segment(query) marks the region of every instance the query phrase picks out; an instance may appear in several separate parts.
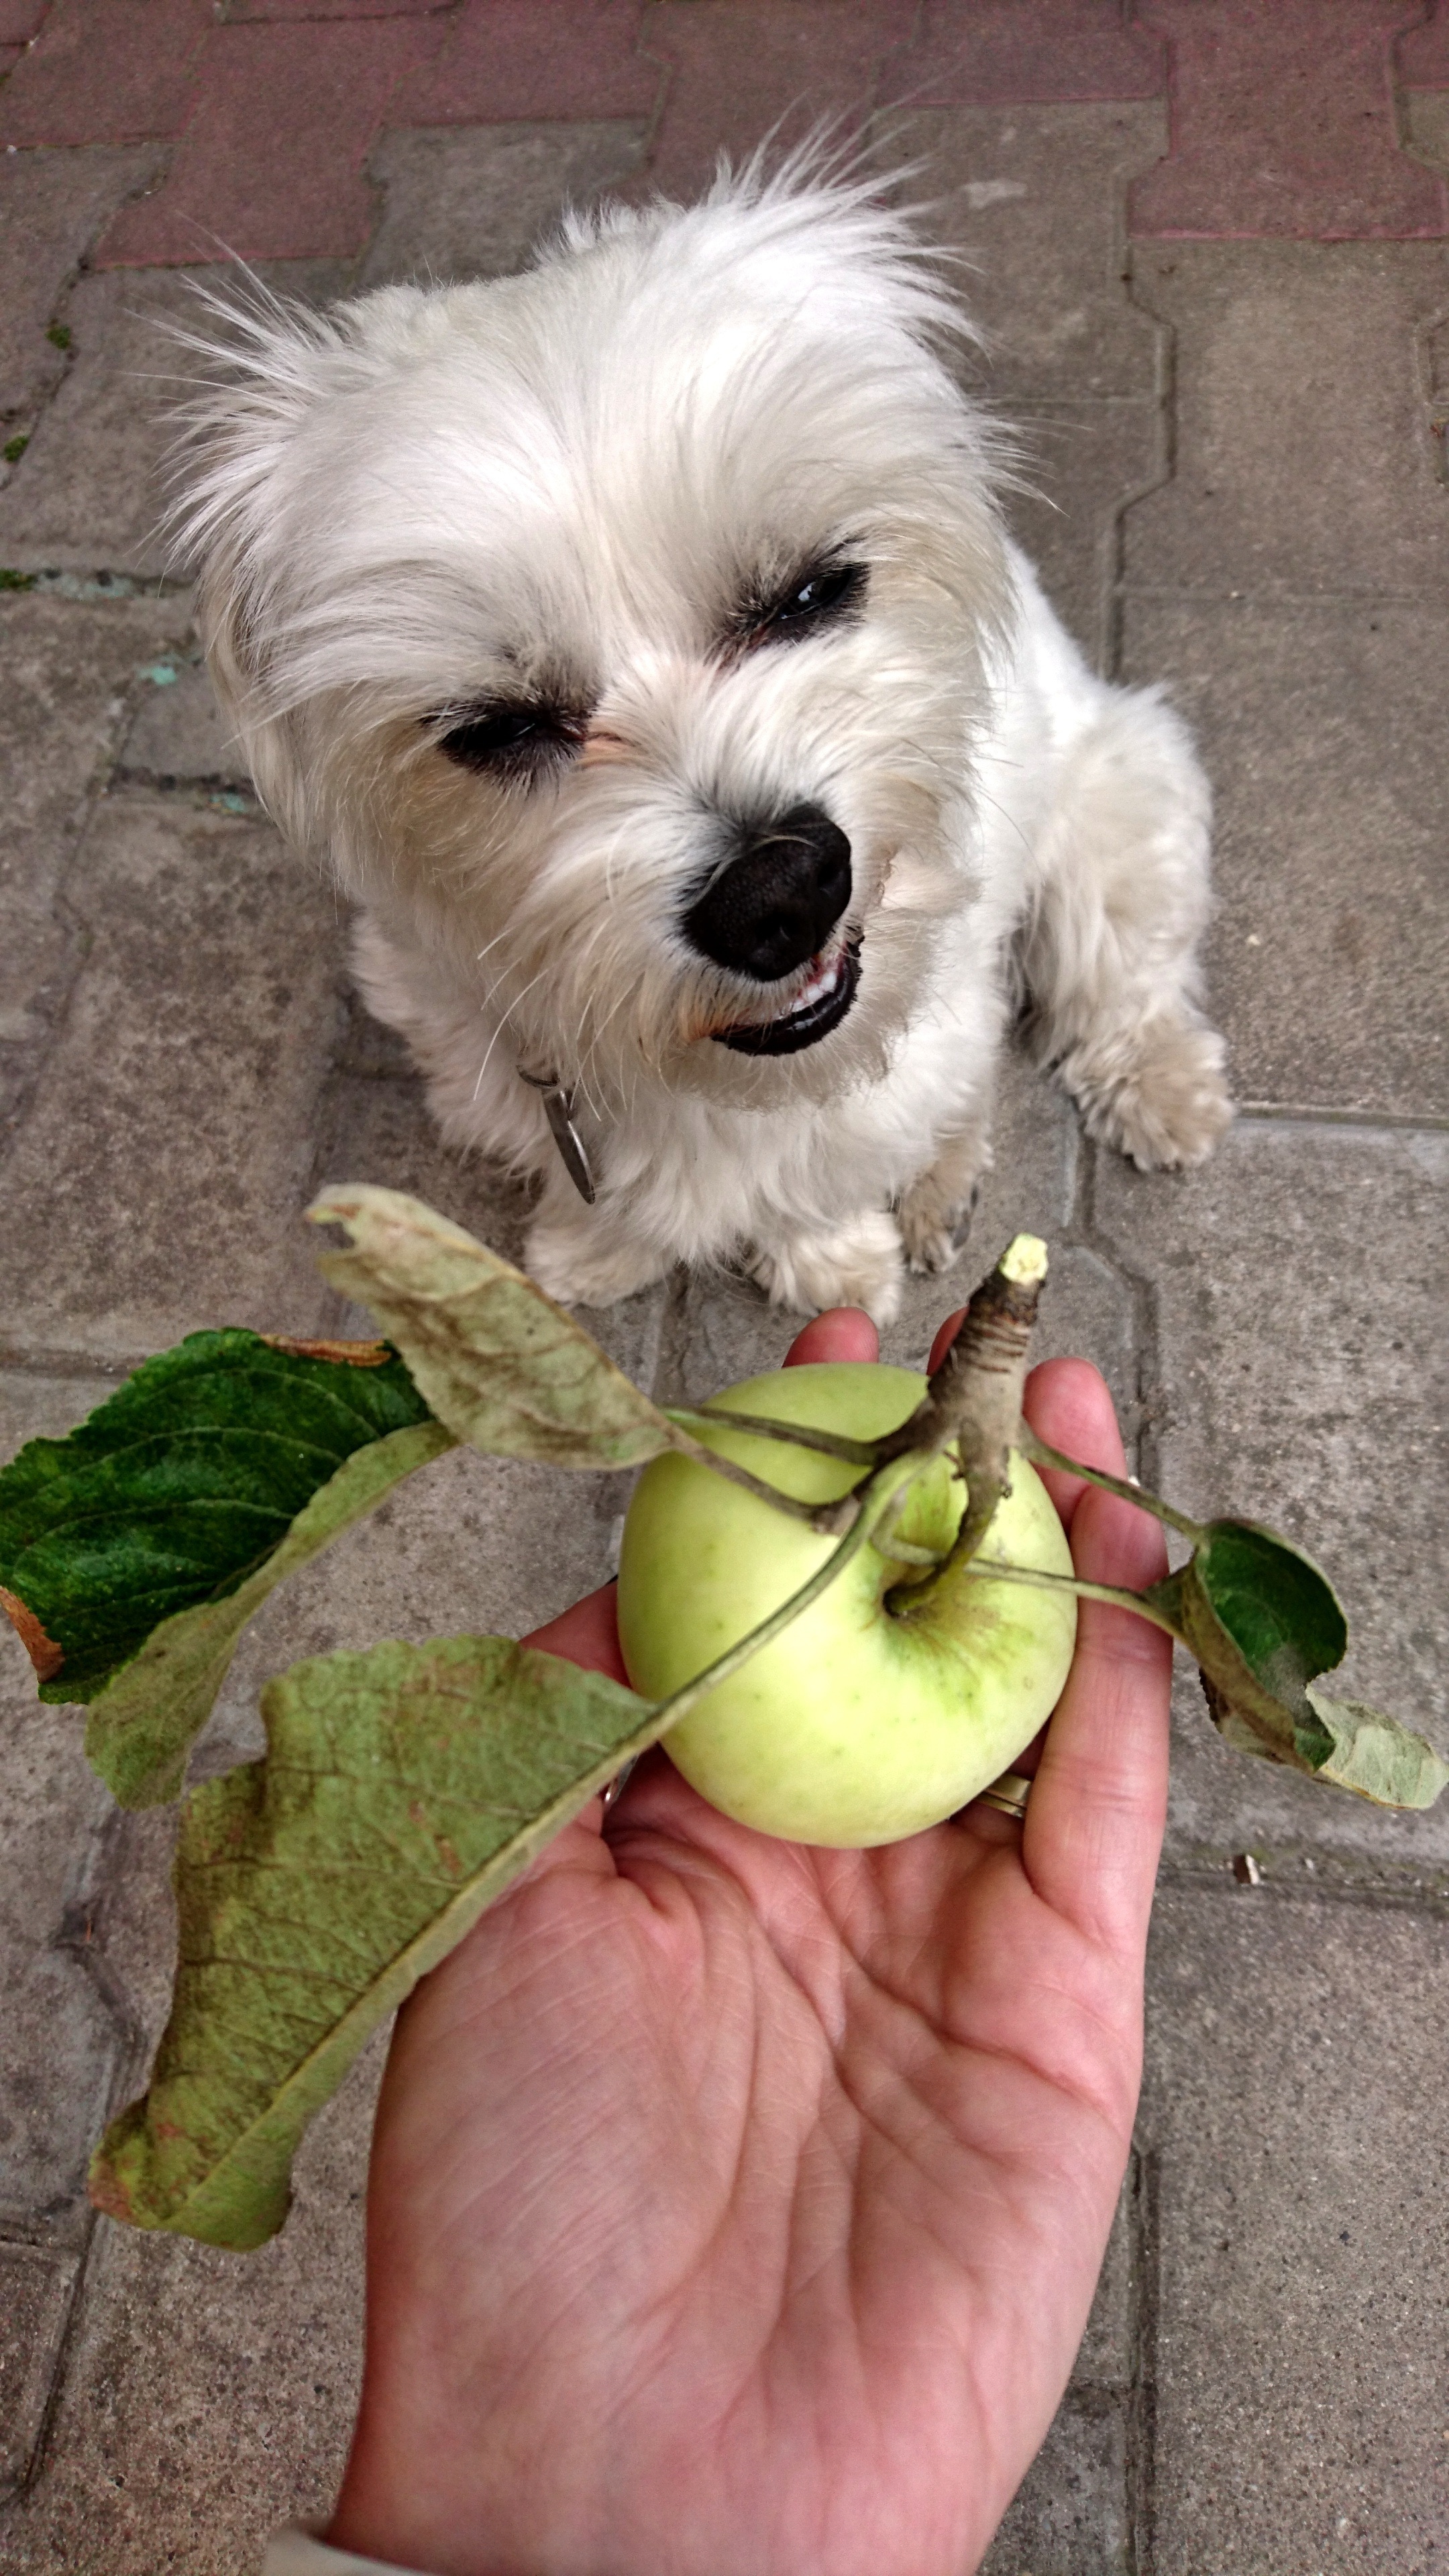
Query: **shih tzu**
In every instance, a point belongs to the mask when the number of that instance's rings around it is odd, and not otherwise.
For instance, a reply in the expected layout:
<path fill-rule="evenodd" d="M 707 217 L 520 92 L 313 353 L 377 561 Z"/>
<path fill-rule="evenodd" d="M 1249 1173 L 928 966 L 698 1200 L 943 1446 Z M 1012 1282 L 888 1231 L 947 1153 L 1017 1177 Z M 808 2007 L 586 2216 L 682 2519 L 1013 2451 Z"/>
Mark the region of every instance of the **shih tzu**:
<path fill-rule="evenodd" d="M 944 1268 L 989 1149 L 994 1063 L 1025 981 L 1037 1040 L 1097 1135 L 1145 1166 L 1197 1163 L 1229 1119 L 1221 1042 L 1201 1016 L 1195 948 L 1208 908 L 1209 795 L 1183 724 L 1156 693 L 1110 687 L 1090 673 L 1002 528 L 1003 443 L 946 363 L 970 329 L 909 223 L 859 178 L 803 163 L 721 177 L 702 203 L 572 216 L 524 274 L 456 287 L 385 287 L 319 315 L 254 305 L 226 365 L 194 399 L 180 530 L 201 571 L 200 614 L 212 673 L 271 814 L 296 845 L 333 870 L 358 907 L 355 968 L 372 1011 L 407 1037 L 445 1135 L 542 1180 L 526 1265 L 558 1300 L 607 1304 L 684 1263 L 742 1261 L 782 1306 L 863 1305 L 882 1323 L 897 1311 L 904 1268 Z"/>

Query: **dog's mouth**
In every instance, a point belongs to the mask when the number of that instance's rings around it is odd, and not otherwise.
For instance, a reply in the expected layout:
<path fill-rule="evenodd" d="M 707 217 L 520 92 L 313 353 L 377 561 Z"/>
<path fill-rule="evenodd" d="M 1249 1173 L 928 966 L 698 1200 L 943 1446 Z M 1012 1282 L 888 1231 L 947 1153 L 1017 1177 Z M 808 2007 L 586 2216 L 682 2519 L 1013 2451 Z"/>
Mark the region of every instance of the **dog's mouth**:
<path fill-rule="evenodd" d="M 787 1011 L 764 1023 L 741 1024 L 710 1033 L 722 1044 L 742 1053 L 758 1056 L 782 1056 L 801 1051 L 823 1039 L 843 1021 L 854 1003 L 860 980 L 860 942 L 851 940 L 827 962 L 815 961 L 808 980 Z"/>

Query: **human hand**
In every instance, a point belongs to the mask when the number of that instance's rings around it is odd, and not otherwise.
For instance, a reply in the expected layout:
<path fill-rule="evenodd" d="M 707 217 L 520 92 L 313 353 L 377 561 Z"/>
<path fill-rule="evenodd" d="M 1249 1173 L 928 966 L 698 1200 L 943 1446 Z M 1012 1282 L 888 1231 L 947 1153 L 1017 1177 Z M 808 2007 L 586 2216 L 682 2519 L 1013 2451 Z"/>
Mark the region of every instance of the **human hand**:
<path fill-rule="evenodd" d="M 1045 1737 L 1024 1827 L 985 1805 L 900 1845 L 858 1853 L 799 1848 L 751 1833 L 708 1808 L 655 1752 L 604 1821 L 596 1800 L 415 1993 L 399 2017 L 379 2106 L 369 2187 L 367 2356 L 357 2434 L 329 2538 L 337 2546 L 439 2576 L 968 2576 L 1053 2416 L 1087 2318 L 1128 2150 L 1140 2076 L 1143 1951 L 1165 1808 L 1170 1641 L 1130 1613 L 1083 1601 L 1073 1670 Z M 1140 1588 L 1163 1570 L 1157 1524 L 1081 1479 L 1046 1475 L 1082 1576 Z M 1047 1362 L 1028 1381 L 1028 1417 L 1051 1445 L 1120 1474 L 1123 1457 L 1106 1387 L 1084 1362 Z M 621 1678 L 609 1586 L 528 1641 Z M 789 1357 L 874 1359 L 877 1337 L 865 1316 L 843 1309 L 807 1327 Z"/>

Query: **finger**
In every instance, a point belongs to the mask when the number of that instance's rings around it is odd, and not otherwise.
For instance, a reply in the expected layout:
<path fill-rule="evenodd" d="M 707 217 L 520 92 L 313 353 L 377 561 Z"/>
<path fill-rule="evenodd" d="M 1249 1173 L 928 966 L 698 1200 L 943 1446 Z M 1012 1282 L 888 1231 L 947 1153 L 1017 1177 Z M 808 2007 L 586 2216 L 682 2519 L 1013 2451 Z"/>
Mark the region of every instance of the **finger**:
<path fill-rule="evenodd" d="M 1043 1362 L 1027 1376 L 1023 1407 L 1025 1418 L 1045 1443 L 1086 1464 L 1120 1476 L 1126 1474 L 1126 1459 L 1110 1395 L 1097 1369 L 1079 1358 Z M 1087 1487 L 1084 1480 L 1054 1469 L 1039 1470 L 1065 1527 L 1070 1531 L 1077 1504 Z"/>
<path fill-rule="evenodd" d="M 522 1639 L 521 1644 L 567 1659 L 583 1669 L 598 1672 L 627 1685 L 628 1678 L 619 1648 L 616 1614 L 617 1585 L 611 1582 L 578 1602 L 555 1619 Z"/>
<path fill-rule="evenodd" d="M 927 1366 L 927 1374 L 931 1376 L 940 1365 L 958 1330 L 967 1310 L 964 1306 L 948 1317 L 938 1330 L 932 1345 Z"/>
<path fill-rule="evenodd" d="M 1025 1865 L 1039 1893 L 1095 1939 L 1132 1952 L 1141 1948 L 1150 1909 L 1166 1809 L 1171 1640 L 1149 1622 L 1111 1605 L 1081 1600 L 1073 1668 L 1049 1727 L 1031 1795 L 1023 1841 Z M 1159 1578 L 1167 1566 L 1161 1530 L 1151 1518 L 1118 1498 L 1070 1478 L 1071 1538 L 1075 1569 L 1084 1579 L 1138 1591 Z M 1037 1372 L 1029 1413 L 1043 1437 L 1119 1474 L 1122 1454 L 1109 1394 L 1096 1372 L 1079 1363 L 1052 1363 Z"/>
<path fill-rule="evenodd" d="M 782 1365 L 789 1366 L 823 1362 L 875 1362 L 879 1355 L 879 1334 L 871 1318 L 860 1308 L 843 1307 L 829 1310 L 813 1319 L 792 1342 Z"/>

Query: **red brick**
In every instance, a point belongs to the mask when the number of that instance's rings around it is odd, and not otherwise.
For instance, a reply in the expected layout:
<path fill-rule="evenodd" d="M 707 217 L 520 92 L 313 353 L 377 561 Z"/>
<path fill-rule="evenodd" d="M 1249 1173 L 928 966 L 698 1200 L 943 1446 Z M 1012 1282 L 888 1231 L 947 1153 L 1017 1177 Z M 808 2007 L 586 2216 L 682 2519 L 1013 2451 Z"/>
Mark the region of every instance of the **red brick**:
<path fill-rule="evenodd" d="M 512 120 L 599 119 L 650 116 L 660 88 L 660 67 L 639 52 L 641 0 L 479 0 L 465 0 L 444 46 L 430 63 L 403 86 L 389 108 L 388 126 L 490 123 Z"/>
<path fill-rule="evenodd" d="M 1429 22 L 1399 36 L 1396 49 L 1398 75 L 1405 87 L 1449 88 L 1449 9 L 1444 0 L 1432 0 L 1432 16 Z"/>
<path fill-rule="evenodd" d="M 225 27 L 214 31 L 198 81 L 196 104 L 161 191 L 124 209 L 95 254 L 98 267 L 188 264 L 215 256 L 218 243 L 246 260 L 351 256 L 368 238 L 375 202 L 363 176 L 363 163 L 396 83 L 440 40 L 436 20 L 403 19 Z"/>
<path fill-rule="evenodd" d="M 49 0 L 0 0 L 0 41 L 6 48 L 25 45 L 36 35 L 45 16 Z"/>
<path fill-rule="evenodd" d="M 768 0 L 666 0 L 646 13 L 644 41 L 649 51 L 670 67 L 670 81 L 651 175 L 670 191 L 688 192 L 709 179 L 719 151 L 743 155 L 778 123 L 786 141 L 818 117 L 841 118 L 847 127 L 874 106 L 884 67 L 910 33 L 915 10 L 911 0 L 790 0 L 790 6 L 770 5 Z"/>
<path fill-rule="evenodd" d="M 261 21 L 332 20 L 435 14 L 448 6 L 448 0 L 226 0 L 225 16 L 228 23 Z"/>
<path fill-rule="evenodd" d="M 195 61 L 215 22 L 204 0 L 55 0 L 36 41 L 30 46 L 0 94 L 0 141 L 21 144 L 76 145 L 94 142 L 127 142 L 168 136 L 181 130 L 190 102 Z"/>
<path fill-rule="evenodd" d="M 1130 223 L 1134 233 L 1185 238 L 1290 237 L 1326 239 L 1437 237 L 1447 229 L 1444 182 L 1399 153 L 1391 81 L 1392 40 L 1421 14 L 1410 0 L 1217 0 L 1147 0 L 1140 13 L 1145 27 L 1171 38 L 1172 147 L 1165 161 L 1132 188 Z"/>
<path fill-rule="evenodd" d="M 1123 0 L 925 0 L 919 34 L 890 67 L 890 87 L 909 105 L 1048 103 L 1159 97 L 1166 84 L 1164 49 L 1160 38 L 1124 24 Z"/>

